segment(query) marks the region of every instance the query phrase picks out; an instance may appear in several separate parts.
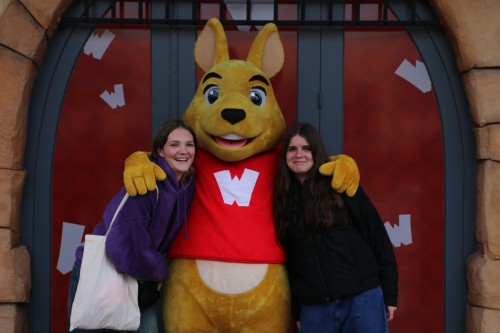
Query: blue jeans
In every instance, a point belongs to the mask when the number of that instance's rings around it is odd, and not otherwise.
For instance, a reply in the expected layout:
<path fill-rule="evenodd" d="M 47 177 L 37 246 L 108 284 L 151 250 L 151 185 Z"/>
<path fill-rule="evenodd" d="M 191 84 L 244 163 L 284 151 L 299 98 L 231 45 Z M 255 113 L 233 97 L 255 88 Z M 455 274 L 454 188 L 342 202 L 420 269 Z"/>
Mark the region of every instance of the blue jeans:
<path fill-rule="evenodd" d="M 76 329 L 72 331 L 69 331 L 70 324 L 69 323 L 69 318 L 71 318 L 71 310 L 79 280 L 80 274 L 80 266 L 75 263 L 72 271 L 69 285 L 68 300 L 68 317 L 67 332 L 75 333 L 96 332 L 102 333 L 111 332 L 117 332 L 117 331 L 105 329 L 93 330 L 88 330 Z M 141 313 L 140 326 L 136 333 L 159 333 L 158 326 L 158 316 L 160 300 L 158 302 L 147 309 Z M 124 332 L 132 332 L 130 331 L 121 331 Z"/>
<path fill-rule="evenodd" d="M 354 296 L 336 299 L 327 303 L 312 305 L 302 306 L 300 317 L 300 333 L 388 333 L 388 325 L 382 292 L 380 287 L 376 287 L 360 294 Z"/>

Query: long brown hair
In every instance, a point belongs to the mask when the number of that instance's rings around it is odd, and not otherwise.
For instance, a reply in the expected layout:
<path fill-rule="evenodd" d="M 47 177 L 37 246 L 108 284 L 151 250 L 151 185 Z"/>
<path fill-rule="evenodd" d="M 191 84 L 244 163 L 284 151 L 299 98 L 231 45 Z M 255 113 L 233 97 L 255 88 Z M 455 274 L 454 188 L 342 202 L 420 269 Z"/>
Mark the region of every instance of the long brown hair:
<path fill-rule="evenodd" d="M 279 160 L 274 193 L 274 220 L 278 241 L 283 244 L 287 228 L 290 222 L 296 219 L 296 207 L 299 199 L 303 197 L 305 210 L 303 218 L 305 228 L 308 232 L 313 233 L 329 230 L 334 225 L 345 225 L 350 223 L 350 219 L 345 209 L 341 196 L 331 188 L 331 178 L 323 176 L 319 173 L 319 167 L 328 161 L 328 155 L 320 134 L 311 124 L 298 123 L 289 129 L 284 138 L 282 149 Z M 287 149 L 292 138 L 297 135 L 305 139 L 310 147 L 313 159 L 313 166 L 306 175 L 306 179 L 301 186 L 294 174 L 288 167 L 286 160 Z M 338 220 L 334 222 L 334 216 Z"/>

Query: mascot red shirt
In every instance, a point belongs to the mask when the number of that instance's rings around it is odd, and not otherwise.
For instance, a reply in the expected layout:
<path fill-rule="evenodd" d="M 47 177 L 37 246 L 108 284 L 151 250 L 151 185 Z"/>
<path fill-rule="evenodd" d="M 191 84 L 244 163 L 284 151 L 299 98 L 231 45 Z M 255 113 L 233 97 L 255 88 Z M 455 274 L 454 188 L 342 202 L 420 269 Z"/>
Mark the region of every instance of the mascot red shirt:
<path fill-rule="evenodd" d="M 197 190 L 188 214 L 187 225 L 185 231 L 179 233 L 169 253 L 170 257 L 194 258 L 235 262 L 262 263 L 285 263 L 285 256 L 282 248 L 277 244 L 273 221 L 272 203 L 273 189 L 277 150 L 273 150 L 236 162 L 225 162 L 201 150 L 195 160 L 195 165 L 197 181 Z M 196 223 L 196 228 L 189 228 L 192 223 Z"/>

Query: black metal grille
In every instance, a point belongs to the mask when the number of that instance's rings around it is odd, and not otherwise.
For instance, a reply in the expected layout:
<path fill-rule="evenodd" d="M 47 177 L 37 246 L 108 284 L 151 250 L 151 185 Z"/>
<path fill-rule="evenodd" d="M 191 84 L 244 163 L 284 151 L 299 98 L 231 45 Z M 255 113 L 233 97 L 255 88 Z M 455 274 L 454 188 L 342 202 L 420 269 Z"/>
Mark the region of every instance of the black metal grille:
<path fill-rule="evenodd" d="M 342 26 L 346 27 L 393 26 L 441 26 L 439 19 L 434 15 L 425 1 L 419 0 L 276 0 L 181 0 L 177 1 L 173 0 L 156 1 L 152 0 L 75 0 L 75 9 L 65 14 L 61 21 L 63 25 L 88 23 L 95 24 L 162 24 L 166 25 L 189 26 L 204 25 L 208 19 L 200 16 L 203 6 L 215 6 L 220 21 L 225 25 L 262 25 L 270 21 L 279 26 Z M 252 9 L 266 4 L 268 9 L 272 8 L 272 18 L 264 20 L 253 18 Z M 235 19 L 228 12 L 229 6 L 236 5 L 245 7 L 244 18 Z M 292 18 L 281 15 L 285 7 L 295 13 Z M 186 6 L 188 14 L 178 15 L 178 5 Z M 309 13 L 313 9 L 322 13 L 320 18 L 310 17 Z M 105 16 L 96 14 L 103 11 L 96 10 L 98 6 L 107 8 Z"/>

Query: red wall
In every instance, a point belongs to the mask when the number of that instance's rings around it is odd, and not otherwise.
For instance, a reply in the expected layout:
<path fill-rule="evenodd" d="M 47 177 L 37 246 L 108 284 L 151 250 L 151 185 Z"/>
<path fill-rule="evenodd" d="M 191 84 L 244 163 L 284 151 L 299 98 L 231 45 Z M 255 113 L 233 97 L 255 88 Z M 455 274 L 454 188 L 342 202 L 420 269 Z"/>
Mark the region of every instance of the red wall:
<path fill-rule="evenodd" d="M 390 325 L 391 332 L 418 333 L 443 331 L 444 315 L 444 180 L 443 145 L 440 116 L 434 91 L 424 93 L 394 73 L 405 59 L 413 64 L 422 60 L 408 35 L 403 31 L 362 31 L 345 33 L 344 116 L 344 152 L 356 159 L 361 172 L 361 184 L 370 196 L 384 221 L 388 221 L 394 227 L 398 227 L 400 214 L 410 214 L 412 243 L 395 248 L 399 269 L 399 305 L 394 320 Z"/>
<path fill-rule="evenodd" d="M 52 298 L 51 303 L 52 333 L 65 332 L 67 312 L 67 294 L 70 274 L 62 274 L 56 267 L 60 255 L 63 222 L 85 225 L 85 233 L 91 233 L 95 224 L 100 221 L 101 215 L 108 202 L 122 185 L 123 162 L 130 153 L 137 150 L 149 150 L 151 137 L 151 77 L 150 30 L 112 29 L 115 37 L 101 60 L 95 59 L 90 55 L 81 53 L 75 65 L 65 96 L 58 127 L 53 165 L 52 210 Z M 115 92 L 114 84 L 123 84 L 126 105 L 112 109 L 100 96 L 104 91 Z M 130 52 L 135 49 L 149 52 Z M 101 35 L 104 30 L 96 30 Z"/>

